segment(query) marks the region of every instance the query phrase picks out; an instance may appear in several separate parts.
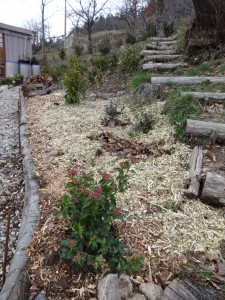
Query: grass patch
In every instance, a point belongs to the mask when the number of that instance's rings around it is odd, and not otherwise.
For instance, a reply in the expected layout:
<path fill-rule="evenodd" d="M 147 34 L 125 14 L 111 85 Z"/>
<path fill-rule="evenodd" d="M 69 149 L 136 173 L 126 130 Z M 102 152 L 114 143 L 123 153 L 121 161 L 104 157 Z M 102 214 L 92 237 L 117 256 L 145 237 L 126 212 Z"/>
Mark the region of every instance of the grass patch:
<path fill-rule="evenodd" d="M 150 82 L 151 76 L 149 73 L 138 72 L 134 74 L 131 81 L 132 85 L 134 88 L 139 86 L 141 84 L 148 82 Z"/>
<path fill-rule="evenodd" d="M 205 75 L 205 73 L 213 71 L 212 66 L 208 63 L 202 63 L 202 64 L 195 68 L 196 69 L 189 70 L 186 74 L 186 76 L 200 76 Z"/>
<path fill-rule="evenodd" d="M 180 89 L 179 91 L 173 92 L 169 95 L 168 99 L 164 106 L 163 112 L 162 113 L 169 115 L 170 122 L 174 125 L 175 125 L 175 135 L 177 139 L 184 142 L 186 139 L 183 134 L 184 130 L 184 121 L 188 118 L 193 117 L 192 115 L 200 112 L 201 111 L 201 107 L 199 103 L 196 99 L 194 99 L 192 95 L 187 95 L 181 96 L 180 93 Z"/>

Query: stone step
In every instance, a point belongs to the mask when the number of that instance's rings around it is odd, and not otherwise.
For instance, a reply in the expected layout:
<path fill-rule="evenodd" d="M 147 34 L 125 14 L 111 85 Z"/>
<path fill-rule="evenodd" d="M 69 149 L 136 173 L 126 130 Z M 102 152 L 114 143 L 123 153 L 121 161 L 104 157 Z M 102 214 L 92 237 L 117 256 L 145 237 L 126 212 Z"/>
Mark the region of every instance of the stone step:
<path fill-rule="evenodd" d="M 174 50 L 168 50 L 163 49 L 159 50 L 142 50 L 140 53 L 141 56 L 150 55 L 168 55 L 179 54 L 178 51 Z"/>
<path fill-rule="evenodd" d="M 181 58 L 182 55 L 178 54 L 169 54 L 165 55 L 161 54 L 163 55 L 153 55 L 145 56 L 142 62 L 144 63 L 157 62 L 166 62 Z"/>

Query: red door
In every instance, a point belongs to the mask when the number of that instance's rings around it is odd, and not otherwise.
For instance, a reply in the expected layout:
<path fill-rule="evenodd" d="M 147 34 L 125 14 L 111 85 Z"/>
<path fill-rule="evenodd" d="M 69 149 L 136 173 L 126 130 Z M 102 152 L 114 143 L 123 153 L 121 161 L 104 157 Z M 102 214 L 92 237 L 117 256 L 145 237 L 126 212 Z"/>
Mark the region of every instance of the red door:
<path fill-rule="evenodd" d="M 4 38 L 4 34 L 0 33 L 0 78 L 4 78 L 5 76 L 5 47 Z"/>

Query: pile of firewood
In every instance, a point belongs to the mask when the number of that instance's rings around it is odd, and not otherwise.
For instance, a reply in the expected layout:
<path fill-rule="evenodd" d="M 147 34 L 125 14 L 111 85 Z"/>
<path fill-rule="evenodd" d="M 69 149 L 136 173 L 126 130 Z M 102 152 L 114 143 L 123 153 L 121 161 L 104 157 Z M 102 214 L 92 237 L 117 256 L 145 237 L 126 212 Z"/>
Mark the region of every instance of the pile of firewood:
<path fill-rule="evenodd" d="M 36 75 L 34 76 L 30 76 L 26 82 L 25 83 L 26 85 L 33 84 L 37 84 L 42 83 L 46 86 L 50 86 L 56 83 L 52 76 Z"/>

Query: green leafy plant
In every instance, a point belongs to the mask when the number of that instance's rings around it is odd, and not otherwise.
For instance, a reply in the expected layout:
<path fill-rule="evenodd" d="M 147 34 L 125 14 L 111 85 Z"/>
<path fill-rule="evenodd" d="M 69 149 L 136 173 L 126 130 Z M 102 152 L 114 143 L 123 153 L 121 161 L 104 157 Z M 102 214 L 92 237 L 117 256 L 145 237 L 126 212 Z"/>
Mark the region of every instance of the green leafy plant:
<path fill-rule="evenodd" d="M 5 85 L 18 85 L 23 83 L 23 75 L 18 74 L 16 75 L 7 77 L 2 80 L 2 84 Z"/>
<path fill-rule="evenodd" d="M 95 56 L 91 58 L 91 64 L 99 69 L 103 72 L 107 70 L 109 67 L 109 56 L 107 55 L 102 55 L 98 56 Z"/>
<path fill-rule="evenodd" d="M 131 44 L 132 45 L 136 43 L 136 38 L 132 33 L 128 32 L 127 31 L 126 41 L 125 39 L 126 43 L 127 44 Z"/>
<path fill-rule="evenodd" d="M 201 107 L 199 103 L 196 99 L 194 99 L 192 95 L 183 95 L 183 96 L 179 94 L 179 90 L 175 92 L 170 94 L 170 95 L 167 101 L 164 106 L 163 113 L 169 115 L 170 121 L 173 125 L 175 125 L 176 130 L 176 134 L 175 134 L 178 139 L 182 140 L 183 138 L 184 123 L 185 119 L 190 118 L 192 115 L 197 113 L 201 111 Z"/>
<path fill-rule="evenodd" d="M 137 71 L 139 65 L 140 59 L 140 53 L 137 47 L 130 45 L 126 45 L 120 52 L 119 54 L 118 69 L 122 74 L 128 73 L 132 73 L 136 71 Z"/>
<path fill-rule="evenodd" d="M 112 118 L 113 118 L 121 114 L 121 113 L 118 109 L 118 107 L 116 103 L 112 101 L 111 101 L 109 105 L 106 106 L 105 110 L 106 114 Z"/>
<path fill-rule="evenodd" d="M 112 48 L 110 41 L 110 37 L 109 36 L 105 36 L 107 37 L 104 37 L 102 41 L 99 43 L 98 47 L 99 51 L 104 55 L 105 54 L 111 53 L 110 52 Z"/>
<path fill-rule="evenodd" d="M 138 121 L 136 123 L 134 127 L 134 128 L 136 131 L 140 131 L 146 134 L 151 130 L 152 130 L 155 123 L 155 120 L 151 112 L 143 112 L 140 117 Z"/>
<path fill-rule="evenodd" d="M 65 217 L 68 221 L 68 238 L 61 241 L 63 246 L 62 253 L 62 257 L 68 264 L 75 265 L 79 270 L 87 266 L 91 267 L 97 272 L 102 271 L 106 266 L 111 268 L 112 272 L 124 273 L 134 273 L 140 270 L 141 258 L 129 258 L 131 253 L 127 245 L 122 243 L 115 235 L 112 230 L 113 226 L 113 221 L 117 219 L 122 219 L 122 215 L 116 203 L 116 194 L 120 192 L 124 192 L 127 185 L 131 173 L 129 161 L 121 162 L 119 167 L 115 168 L 116 175 L 114 179 L 111 174 L 99 171 L 99 179 L 94 178 L 93 174 L 89 174 L 83 173 L 79 174 L 75 169 L 68 172 L 69 181 L 66 186 L 67 193 L 63 197 L 58 203 L 59 206 L 58 217 Z"/>
<path fill-rule="evenodd" d="M 65 49 L 63 47 L 61 50 L 60 48 L 59 54 L 59 58 L 62 60 L 64 60 L 66 55 Z"/>
<path fill-rule="evenodd" d="M 73 46 L 76 56 L 80 57 L 81 56 L 82 56 L 84 50 L 84 46 L 81 44 L 74 44 L 74 46 Z"/>
<path fill-rule="evenodd" d="M 186 75 L 189 76 L 200 76 L 205 75 L 206 72 L 208 72 L 212 71 L 212 68 L 209 63 L 203 63 L 201 64 L 197 67 L 189 71 L 188 71 Z"/>
<path fill-rule="evenodd" d="M 64 76 L 63 81 L 65 88 L 64 98 L 67 103 L 74 103 L 79 104 L 82 98 L 85 95 L 87 87 L 87 80 L 85 76 L 86 67 L 84 62 L 79 58 L 75 56 L 72 56 L 70 60 L 70 68 L 67 74 Z"/>
<path fill-rule="evenodd" d="M 98 87 L 99 87 L 102 80 L 103 74 L 101 70 L 95 66 L 93 66 L 89 68 L 88 73 L 88 78 L 90 82 Z"/>

